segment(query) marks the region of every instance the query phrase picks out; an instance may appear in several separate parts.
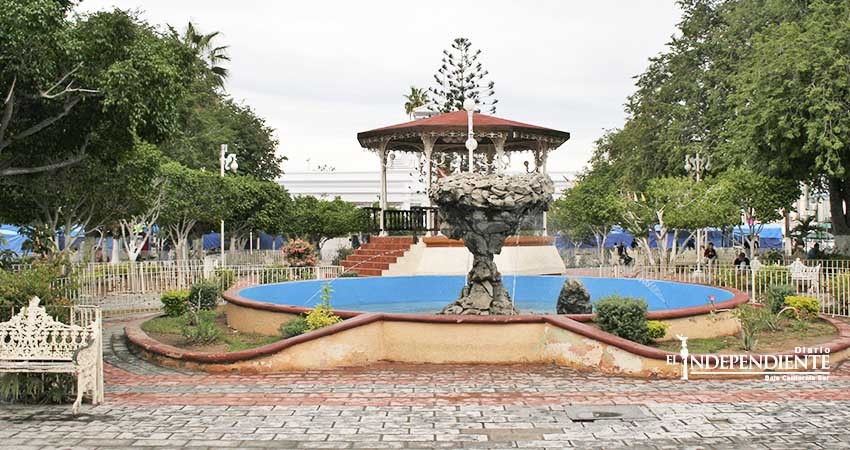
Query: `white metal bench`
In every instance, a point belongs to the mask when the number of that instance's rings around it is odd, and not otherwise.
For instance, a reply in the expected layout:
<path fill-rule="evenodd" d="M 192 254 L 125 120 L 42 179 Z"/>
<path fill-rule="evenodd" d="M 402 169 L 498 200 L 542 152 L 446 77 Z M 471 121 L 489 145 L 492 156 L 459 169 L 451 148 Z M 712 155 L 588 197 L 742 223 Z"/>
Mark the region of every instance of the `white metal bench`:
<path fill-rule="evenodd" d="M 793 282 L 797 281 L 810 282 L 813 290 L 817 290 L 819 286 L 821 267 L 820 263 L 816 266 L 807 266 L 798 258 L 788 266 L 791 276 L 791 281 Z"/>
<path fill-rule="evenodd" d="M 74 414 L 78 413 L 84 394 L 90 394 L 93 405 L 103 402 L 103 371 L 101 315 L 99 307 L 83 306 L 72 307 L 70 315 L 70 324 L 59 322 L 47 314 L 44 308 L 40 306 L 38 297 L 33 297 L 28 306 L 12 317 L 9 321 L 0 323 L 0 372 L 11 373 L 71 373 L 77 378 L 77 396 L 72 408 Z"/>

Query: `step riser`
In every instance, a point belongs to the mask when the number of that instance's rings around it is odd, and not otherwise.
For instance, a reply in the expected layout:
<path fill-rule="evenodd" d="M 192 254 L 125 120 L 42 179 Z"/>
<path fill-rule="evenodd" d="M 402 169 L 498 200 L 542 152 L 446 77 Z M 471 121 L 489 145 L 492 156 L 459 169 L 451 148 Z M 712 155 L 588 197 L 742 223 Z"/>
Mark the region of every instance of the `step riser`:
<path fill-rule="evenodd" d="M 359 276 L 381 276 L 382 274 L 382 270 L 374 269 L 360 269 L 354 271 L 357 272 Z"/>
<path fill-rule="evenodd" d="M 340 262 L 343 267 L 363 268 L 374 269 L 378 269 L 385 270 L 389 268 L 390 263 L 371 262 L 347 261 Z"/>
<path fill-rule="evenodd" d="M 367 249 L 363 250 L 359 249 L 353 254 L 360 256 L 360 255 L 369 256 L 379 256 L 396 257 L 403 256 L 406 250 L 373 250 Z"/>
<path fill-rule="evenodd" d="M 373 237 L 370 242 L 362 245 L 351 255 L 343 261 L 340 264 L 348 270 L 358 273 L 359 276 L 381 276 L 383 271 L 386 270 L 408 251 L 414 243 L 413 237 Z"/>
<path fill-rule="evenodd" d="M 386 243 L 397 244 L 410 245 L 414 243 L 413 237 L 371 237 L 368 243 Z"/>
<path fill-rule="evenodd" d="M 375 244 L 369 243 L 371 244 L 363 244 L 360 248 L 368 250 L 406 250 L 410 248 L 410 245 L 383 244 Z"/>
<path fill-rule="evenodd" d="M 371 262 L 392 263 L 396 262 L 398 258 L 395 256 L 384 256 L 368 255 L 364 255 L 352 254 L 345 260 L 349 261 L 366 262 Z"/>

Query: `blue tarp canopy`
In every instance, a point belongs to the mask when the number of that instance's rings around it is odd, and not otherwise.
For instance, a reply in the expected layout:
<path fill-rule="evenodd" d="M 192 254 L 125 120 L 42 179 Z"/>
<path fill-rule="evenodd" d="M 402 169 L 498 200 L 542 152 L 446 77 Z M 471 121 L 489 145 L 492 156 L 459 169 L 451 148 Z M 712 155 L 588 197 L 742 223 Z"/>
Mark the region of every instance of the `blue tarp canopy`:
<path fill-rule="evenodd" d="M 18 232 L 19 227 L 10 225 L 0 225 L 0 244 L 0 250 L 11 250 L 19 255 L 22 254 L 21 247 L 27 239 Z"/>
<path fill-rule="evenodd" d="M 0 227 L 0 250 L 11 250 L 20 255 L 22 254 L 21 246 L 28 240 L 25 236 L 19 233 L 19 227 L 14 225 L 2 224 Z M 269 250 L 273 248 L 278 250 L 283 244 L 284 240 L 282 236 L 272 236 L 264 233 L 260 233 L 260 249 Z M 203 235 L 203 246 L 206 251 L 213 247 L 219 248 L 220 242 L 218 232 Z M 112 237 L 106 236 L 101 243 L 102 250 L 106 255 L 111 252 L 113 241 Z M 72 234 L 72 245 L 80 245 L 84 237 L 81 229 L 75 229 Z M 60 247 L 64 248 L 65 239 L 64 234 L 60 232 L 57 237 Z M 154 227 L 154 232 L 158 231 L 159 227 Z M 253 235 L 256 241 L 257 236 Z"/>
<path fill-rule="evenodd" d="M 783 232 L 784 228 L 782 224 L 766 224 L 760 229 L 756 226 L 756 231 L 759 236 L 759 248 L 779 249 L 783 248 Z M 613 248 L 621 242 L 630 247 L 634 239 L 632 235 L 618 226 L 614 226 L 608 234 L 605 243 L 605 248 Z M 707 235 L 707 240 L 718 247 L 729 247 L 729 236 L 719 229 L 713 228 L 708 228 L 703 230 Z M 743 237 L 749 234 L 749 228 L 743 224 L 733 228 L 732 238 L 740 244 L 743 243 Z M 556 245 L 559 249 L 574 248 L 574 246 L 567 236 L 558 235 L 556 239 Z M 680 231 L 677 237 L 679 247 L 684 246 L 691 232 L 686 231 Z M 595 248 L 597 244 L 593 239 L 578 244 L 578 248 Z M 658 248 L 654 233 L 648 233 L 651 248 Z M 668 243 L 668 249 L 673 245 L 672 232 L 669 232 Z"/>
<path fill-rule="evenodd" d="M 263 250 L 280 249 L 283 244 L 284 240 L 282 236 L 272 236 L 264 233 L 260 233 L 260 249 Z M 220 247 L 220 233 L 211 233 L 203 235 L 203 246 L 204 250 L 208 250 L 214 247 L 217 249 Z M 224 237 L 228 240 L 227 245 L 229 245 L 229 238 L 226 232 Z M 255 241 L 257 237 L 255 233 L 254 237 Z M 246 249 L 250 247 L 246 244 Z"/>

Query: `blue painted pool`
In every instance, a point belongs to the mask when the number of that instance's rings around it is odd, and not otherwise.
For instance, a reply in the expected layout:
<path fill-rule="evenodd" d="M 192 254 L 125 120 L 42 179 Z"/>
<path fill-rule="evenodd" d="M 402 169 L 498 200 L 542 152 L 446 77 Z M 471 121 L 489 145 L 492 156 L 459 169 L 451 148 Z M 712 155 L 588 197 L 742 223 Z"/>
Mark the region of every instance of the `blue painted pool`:
<path fill-rule="evenodd" d="M 411 313 L 435 313 L 457 298 L 465 282 L 465 276 L 402 276 L 394 277 L 339 278 L 330 281 L 333 290 L 331 302 L 334 309 L 372 312 Z M 647 301 L 649 310 L 674 309 L 707 304 L 712 296 L 715 302 L 727 301 L 734 296 L 731 292 L 717 288 L 692 284 L 650 280 L 584 277 L 569 277 L 581 281 L 589 292 L 593 301 L 612 294 L 642 298 Z M 520 311 L 524 313 L 554 313 L 556 301 L 561 288 L 567 277 L 563 276 L 503 276 L 503 283 Z M 320 291 L 325 280 L 310 280 L 257 286 L 240 290 L 239 295 L 247 299 L 269 303 L 311 307 L 320 301 Z"/>

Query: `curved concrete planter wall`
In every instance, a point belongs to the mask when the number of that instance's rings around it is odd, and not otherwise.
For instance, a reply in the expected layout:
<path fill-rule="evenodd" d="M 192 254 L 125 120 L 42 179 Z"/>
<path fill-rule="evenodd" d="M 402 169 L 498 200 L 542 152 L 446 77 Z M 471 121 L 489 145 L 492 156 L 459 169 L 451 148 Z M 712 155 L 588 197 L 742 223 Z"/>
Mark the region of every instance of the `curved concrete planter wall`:
<path fill-rule="evenodd" d="M 635 343 L 604 332 L 581 321 L 590 320 L 588 316 L 531 315 L 509 316 L 451 316 L 369 313 L 338 311 L 347 320 L 336 325 L 254 349 L 227 353 L 199 353 L 182 350 L 153 340 L 139 328 L 139 322 L 131 323 L 125 331 L 133 347 L 147 357 L 162 364 L 218 372 L 254 373 L 364 365 L 381 361 L 420 363 L 552 363 L 609 374 L 648 377 L 674 378 L 680 376 L 681 364 L 668 364 L 668 358 L 679 362 L 679 355 Z M 271 323 L 307 311 L 303 308 L 254 302 L 241 298 L 232 290 L 226 293 L 228 319 L 232 326 L 272 327 Z M 685 315 L 663 311 L 649 314 L 652 318 L 662 319 L 694 336 L 693 320 L 711 320 L 707 314 L 712 309 L 727 309 L 747 301 L 746 295 L 737 291 L 734 299 L 699 311 L 690 307 Z M 829 347 L 833 366 L 850 355 L 850 325 L 824 317 L 839 330 L 839 336 L 822 347 Z"/>

